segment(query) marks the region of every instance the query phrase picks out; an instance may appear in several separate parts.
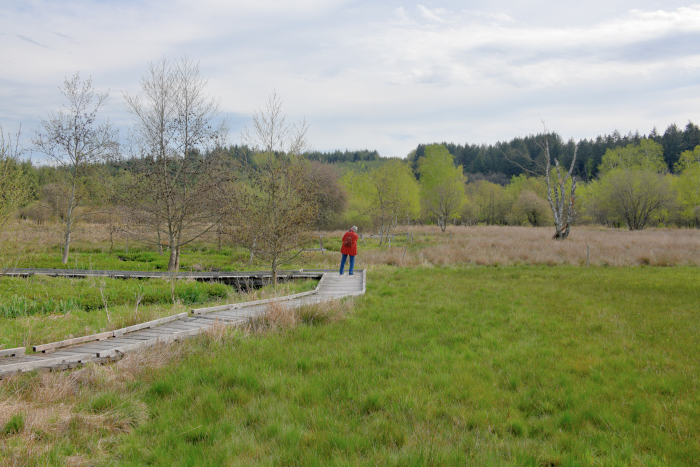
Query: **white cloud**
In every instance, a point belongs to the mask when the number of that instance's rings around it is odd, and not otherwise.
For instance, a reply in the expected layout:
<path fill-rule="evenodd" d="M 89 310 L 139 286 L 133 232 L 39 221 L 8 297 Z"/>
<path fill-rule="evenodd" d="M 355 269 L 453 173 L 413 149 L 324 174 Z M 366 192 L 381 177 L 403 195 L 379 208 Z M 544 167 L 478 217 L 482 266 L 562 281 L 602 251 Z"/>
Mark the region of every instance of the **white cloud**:
<path fill-rule="evenodd" d="M 448 21 L 444 19 L 440 16 L 448 13 L 444 8 L 429 9 L 422 5 L 417 5 L 417 9 L 424 18 L 434 22 L 445 23 Z"/>

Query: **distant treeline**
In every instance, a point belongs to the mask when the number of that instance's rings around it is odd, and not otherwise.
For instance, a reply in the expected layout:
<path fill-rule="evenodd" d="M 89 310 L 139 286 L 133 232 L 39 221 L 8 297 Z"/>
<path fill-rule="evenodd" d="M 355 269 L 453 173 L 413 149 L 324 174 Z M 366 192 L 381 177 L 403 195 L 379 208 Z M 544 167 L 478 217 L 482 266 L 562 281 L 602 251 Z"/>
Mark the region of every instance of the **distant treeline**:
<path fill-rule="evenodd" d="M 637 144 L 646 137 L 659 143 L 663 147 L 665 160 L 669 168 L 673 170 L 683 151 L 691 150 L 700 144 L 700 127 L 690 122 L 682 130 L 675 124 L 670 125 L 661 136 L 655 128 L 647 135 L 643 135 L 638 132 L 624 135 L 616 131 L 608 135 L 599 136 L 594 139 L 584 139 L 579 141 L 575 171 L 575 175 L 581 180 L 587 181 L 597 177 L 598 169 L 606 150 L 631 144 Z M 454 157 L 456 165 L 462 165 L 466 174 L 479 174 L 478 177 L 506 182 L 512 177 L 524 173 L 523 169 L 510 161 L 516 159 L 522 161 L 522 156 L 536 158 L 541 152 L 535 134 L 524 137 L 517 137 L 509 141 L 489 145 L 442 143 Z M 574 153 L 575 143 L 573 139 L 566 141 L 557 133 L 552 132 L 549 139 L 550 149 L 553 158 L 557 158 L 564 165 L 568 167 Z M 417 161 L 424 156 L 427 144 L 420 144 L 409 156 L 416 173 Z"/>
<path fill-rule="evenodd" d="M 357 162 L 364 161 L 375 161 L 380 159 L 379 153 L 375 150 L 372 151 L 365 149 L 364 150 L 348 151 L 350 150 L 341 151 L 337 150 L 332 152 L 323 152 L 315 151 L 306 153 L 306 157 L 311 160 L 329 163 Z"/>

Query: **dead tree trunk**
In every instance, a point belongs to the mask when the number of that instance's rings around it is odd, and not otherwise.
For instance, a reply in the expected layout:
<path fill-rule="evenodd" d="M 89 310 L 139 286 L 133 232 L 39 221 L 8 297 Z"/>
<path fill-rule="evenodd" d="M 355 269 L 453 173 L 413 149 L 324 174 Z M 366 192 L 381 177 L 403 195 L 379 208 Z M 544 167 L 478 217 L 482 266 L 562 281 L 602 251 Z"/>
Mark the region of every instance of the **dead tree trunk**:
<path fill-rule="evenodd" d="M 542 146 L 547 164 L 546 170 L 547 198 L 553 213 L 555 225 L 555 233 L 552 239 L 562 240 L 566 239 L 570 233 L 570 228 L 574 220 L 574 210 L 576 183 L 576 177 L 572 175 L 577 155 L 577 146 L 574 150 L 574 155 L 569 170 L 564 173 L 557 159 L 554 159 L 554 170 L 557 179 L 555 184 L 551 178 L 550 162 L 551 158 L 549 150 L 548 140 L 545 136 L 545 144 Z M 567 195 L 567 182 L 571 177 L 571 187 Z"/>
<path fill-rule="evenodd" d="M 534 161 L 530 155 L 517 154 L 517 158 L 525 158 L 529 163 L 524 165 L 504 153 L 507 160 L 516 165 L 524 171 L 536 176 L 544 176 L 547 188 L 547 199 L 553 214 L 555 226 L 555 233 L 552 239 L 563 240 L 568 237 L 575 215 L 574 209 L 576 185 L 576 177 L 572 175 L 576 160 L 578 146 L 574 146 L 574 154 L 568 171 L 561 167 L 558 160 L 554 158 L 554 167 L 552 167 L 552 158 L 550 153 L 548 140 L 549 136 L 546 127 L 541 140 L 536 143 L 542 151 L 544 157 Z M 553 172 L 556 177 L 556 181 L 552 180 Z M 570 186 L 566 187 L 570 180 Z"/>

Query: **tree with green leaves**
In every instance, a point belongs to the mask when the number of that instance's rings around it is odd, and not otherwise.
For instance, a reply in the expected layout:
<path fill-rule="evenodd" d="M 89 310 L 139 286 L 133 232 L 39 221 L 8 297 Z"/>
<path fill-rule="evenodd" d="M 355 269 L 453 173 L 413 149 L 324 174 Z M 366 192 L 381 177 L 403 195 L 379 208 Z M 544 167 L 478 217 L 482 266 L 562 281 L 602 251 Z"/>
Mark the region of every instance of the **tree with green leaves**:
<path fill-rule="evenodd" d="M 629 230 L 641 230 L 647 227 L 650 220 L 664 209 L 669 208 L 674 201 L 675 196 L 668 176 L 648 170 L 621 168 L 616 168 L 604 175 L 601 179 L 601 190 L 606 203 L 609 207 L 609 212 L 627 226 Z"/>
<path fill-rule="evenodd" d="M 684 151 L 675 167 L 675 171 L 678 175 L 676 179 L 676 185 L 679 196 L 681 208 L 681 216 L 685 221 L 695 225 L 695 227 L 700 228 L 700 144 L 692 150 Z"/>
<path fill-rule="evenodd" d="M 477 222 L 485 223 L 489 225 L 501 225 L 507 223 L 507 217 L 510 206 L 507 201 L 504 187 L 498 184 L 492 183 L 486 180 L 479 180 L 473 183 L 467 183 L 466 188 L 467 198 L 475 204 L 472 207 L 472 223 Z"/>
<path fill-rule="evenodd" d="M 462 165 L 455 167 L 453 155 L 442 145 L 435 144 L 425 147 L 425 154 L 418 162 L 418 169 L 420 176 L 420 190 L 422 206 L 429 215 L 435 218 L 444 234 L 448 220 L 459 217 L 465 200 L 464 186 L 466 181 L 463 172 Z"/>
<path fill-rule="evenodd" d="M 94 89 L 90 78 L 82 82 L 77 72 L 71 79 L 66 78 L 61 92 L 69 103 L 57 113 L 51 113 L 47 119 L 43 119 L 33 139 L 34 150 L 46 155 L 49 163 L 61 171 L 63 177 L 45 193 L 43 207 L 51 212 L 63 226 L 62 231 L 64 245 L 62 263 L 67 264 L 72 235 L 78 222 L 92 214 L 89 210 L 77 208 L 93 203 L 88 185 L 95 181 L 91 177 L 97 164 L 116 156 L 118 151 L 117 134 L 108 120 L 98 124 L 97 116 L 98 110 L 108 101 L 108 92 L 98 94 Z"/>
<path fill-rule="evenodd" d="M 663 173 L 669 170 L 664 158 L 664 151 L 661 145 L 650 139 L 643 139 L 637 144 L 629 144 L 624 147 L 617 147 L 607 150 L 603 156 L 601 165 L 599 167 L 599 172 L 603 175 L 617 168 L 646 170 L 656 173 Z"/>
<path fill-rule="evenodd" d="M 600 189 L 610 214 L 616 218 L 618 222 L 624 223 L 630 230 L 640 230 L 646 228 L 650 220 L 673 203 L 674 194 L 669 178 L 663 175 L 668 171 L 661 145 L 650 139 L 643 139 L 636 145 L 632 144 L 607 150 L 599 167 L 600 177 Z"/>
<path fill-rule="evenodd" d="M 418 215 L 420 203 L 419 186 L 408 164 L 400 160 L 392 160 L 369 173 L 369 209 L 375 227 L 379 229 L 381 238 L 380 245 L 389 237 L 392 229 L 404 222 L 407 224 Z"/>
<path fill-rule="evenodd" d="M 23 167 L 20 159 L 23 153 L 22 149 L 19 145 L 20 132 L 18 131 L 13 144 L 12 138 L 10 134 L 6 135 L 1 125 L 0 127 L 0 231 L 4 230 L 9 220 L 12 219 L 18 209 L 27 201 L 31 194 L 31 190 L 29 178 Z"/>

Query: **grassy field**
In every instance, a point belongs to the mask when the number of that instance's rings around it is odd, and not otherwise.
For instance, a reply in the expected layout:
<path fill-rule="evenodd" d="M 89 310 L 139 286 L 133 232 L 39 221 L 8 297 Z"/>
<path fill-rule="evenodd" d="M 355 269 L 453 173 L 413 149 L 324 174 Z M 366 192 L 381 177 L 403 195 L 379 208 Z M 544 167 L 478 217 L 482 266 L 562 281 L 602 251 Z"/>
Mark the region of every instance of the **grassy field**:
<path fill-rule="evenodd" d="M 279 328 L 262 334 L 224 330 L 110 365 L 67 372 L 17 376 L 0 383 L 1 462 L 12 464 L 27 455 L 35 465 L 70 463 L 188 465 L 696 465 L 700 455 L 699 327 L 700 275 L 694 267 L 555 267 L 521 266 L 400 267 L 382 266 L 370 269 L 367 295 L 357 301 L 346 319 Z"/>

